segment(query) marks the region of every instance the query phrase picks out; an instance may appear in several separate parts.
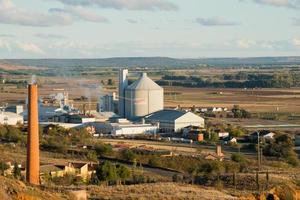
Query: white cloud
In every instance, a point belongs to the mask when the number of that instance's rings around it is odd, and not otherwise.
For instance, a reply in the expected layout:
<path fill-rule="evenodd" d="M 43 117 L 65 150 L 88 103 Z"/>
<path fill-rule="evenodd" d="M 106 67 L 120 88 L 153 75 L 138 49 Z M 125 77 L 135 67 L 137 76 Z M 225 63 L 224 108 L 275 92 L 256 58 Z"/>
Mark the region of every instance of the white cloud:
<path fill-rule="evenodd" d="M 300 8 L 300 0 L 253 0 L 255 3 L 267 5 L 280 7 L 295 8 L 297 9 Z M 243 1 L 245 0 L 240 0 Z"/>
<path fill-rule="evenodd" d="M 45 52 L 37 45 L 33 43 L 18 43 L 18 47 L 25 52 L 37 54 L 45 54 Z"/>
<path fill-rule="evenodd" d="M 81 6 L 67 6 L 64 8 L 53 8 L 49 9 L 49 12 L 52 13 L 63 14 L 70 15 L 78 19 L 81 19 L 86 21 L 95 22 L 109 22 L 107 21 L 109 20 L 102 16 L 90 11 L 85 8 L 84 8 Z"/>
<path fill-rule="evenodd" d="M 14 5 L 11 0 L 0 0 L 0 23 L 13 24 L 23 25 L 28 26 L 43 26 L 64 25 L 68 25 L 74 22 L 71 17 L 71 16 L 63 14 L 39 13 L 41 12 L 39 12 L 31 11 L 20 8 Z"/>
<path fill-rule="evenodd" d="M 39 33 L 34 35 L 37 37 L 43 39 L 66 39 L 67 37 L 63 35 L 53 34 L 49 34 Z"/>
<path fill-rule="evenodd" d="M 169 11 L 174 10 L 178 10 L 178 9 L 177 5 L 168 0 L 51 0 L 54 1 L 59 1 L 66 5 L 70 5 L 75 6 L 79 5 L 82 6 L 95 6 L 93 5 L 103 8 L 110 8 L 122 10 L 122 9 L 133 10 L 152 10 L 150 11 L 159 10 Z"/>
<path fill-rule="evenodd" d="M 3 41 L 0 37 L 0 49 L 4 49 L 10 52 L 11 52 L 11 47 L 10 43 L 4 40 Z"/>
<path fill-rule="evenodd" d="M 229 21 L 222 17 L 213 17 L 211 18 L 198 18 L 197 17 L 196 22 L 204 26 L 231 26 L 238 25 L 238 23 L 237 22 Z"/>
<path fill-rule="evenodd" d="M 293 22 L 293 25 L 298 26 L 300 26 L 300 18 L 292 18 Z"/>
<path fill-rule="evenodd" d="M 73 24 L 77 20 L 82 20 L 96 22 L 106 22 L 107 20 L 105 17 L 98 15 L 79 6 L 66 6 L 64 9 L 60 8 L 55 8 L 49 9 L 49 11 L 44 13 L 31 10 L 27 10 L 19 7 L 13 4 L 12 0 L 0 0 L 0 23 L 10 24 L 14 24 L 28 26 L 38 26 L 42 27 L 53 26 L 64 26 Z"/>
<path fill-rule="evenodd" d="M 292 45 L 299 47 L 300 47 L 300 39 L 299 38 L 296 38 L 292 39 L 292 43 L 291 41 Z"/>
<path fill-rule="evenodd" d="M 247 39 L 239 39 L 241 40 L 237 40 L 236 43 L 239 48 L 243 49 L 247 49 L 252 47 L 257 44 L 256 41 Z"/>

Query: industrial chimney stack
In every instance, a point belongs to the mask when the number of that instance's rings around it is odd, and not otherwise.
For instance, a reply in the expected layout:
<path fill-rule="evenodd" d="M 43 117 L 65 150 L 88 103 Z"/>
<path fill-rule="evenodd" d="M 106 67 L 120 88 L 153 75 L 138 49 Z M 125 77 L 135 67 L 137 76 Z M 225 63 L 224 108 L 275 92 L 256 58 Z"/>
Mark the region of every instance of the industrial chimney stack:
<path fill-rule="evenodd" d="M 28 126 L 27 147 L 27 157 L 26 176 L 26 180 L 31 184 L 38 185 L 40 184 L 39 177 L 39 135 L 38 114 L 38 92 L 37 85 L 36 83 L 32 83 L 28 85 Z"/>

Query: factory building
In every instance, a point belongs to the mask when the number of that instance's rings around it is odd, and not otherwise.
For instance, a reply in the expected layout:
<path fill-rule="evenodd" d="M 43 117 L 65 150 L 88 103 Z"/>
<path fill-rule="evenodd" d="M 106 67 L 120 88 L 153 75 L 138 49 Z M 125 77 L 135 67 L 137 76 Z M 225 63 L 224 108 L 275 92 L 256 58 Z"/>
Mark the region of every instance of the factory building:
<path fill-rule="evenodd" d="M 100 132 L 104 134 L 110 134 L 114 136 L 125 136 L 130 135 L 149 134 L 153 134 L 157 133 L 158 129 L 158 126 L 150 124 L 143 124 L 145 123 L 139 124 L 133 123 L 125 119 L 121 119 L 123 118 L 119 119 L 115 122 L 111 123 L 103 123 L 99 124 L 99 123 L 95 125 L 97 132 Z"/>
<path fill-rule="evenodd" d="M 21 105 L 11 105 L 13 106 L 9 106 L 5 108 L 5 112 L 11 112 L 15 113 L 19 115 L 23 113 L 24 111 L 23 106 Z"/>
<path fill-rule="evenodd" d="M 145 122 L 148 123 L 155 124 L 155 123 L 159 124 L 159 129 L 163 132 L 178 132 L 182 131 L 185 127 L 191 126 L 195 126 L 203 128 L 204 126 L 204 119 L 201 117 L 191 112 L 186 112 L 178 110 L 162 110 L 157 112 L 156 112 L 149 115 L 145 117 Z"/>
<path fill-rule="evenodd" d="M 116 99 L 116 94 L 114 93 L 110 94 L 100 96 L 100 100 L 99 105 L 98 112 L 114 112 L 115 108 L 114 110 L 114 103 Z"/>
<path fill-rule="evenodd" d="M 6 112 L 0 111 L 0 124 L 11 125 L 23 124 L 24 120 L 23 122 L 23 116 L 20 115 L 13 112 Z"/>
<path fill-rule="evenodd" d="M 128 78 L 123 77 L 128 75 L 128 70 L 121 70 L 120 75 L 119 98 L 119 114 L 121 117 L 125 117 L 129 119 L 134 120 L 145 116 L 149 114 L 163 109 L 164 105 L 164 93 L 163 88 L 158 85 L 152 80 L 148 77 L 146 73 L 142 73 L 139 79 L 127 87 L 128 82 Z"/>

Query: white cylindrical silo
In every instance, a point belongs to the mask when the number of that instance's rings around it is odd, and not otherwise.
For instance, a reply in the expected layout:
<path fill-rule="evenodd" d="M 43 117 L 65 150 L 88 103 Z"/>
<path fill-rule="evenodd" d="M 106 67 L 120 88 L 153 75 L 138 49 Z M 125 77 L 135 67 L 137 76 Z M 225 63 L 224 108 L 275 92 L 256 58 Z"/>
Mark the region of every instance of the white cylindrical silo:
<path fill-rule="evenodd" d="M 135 119 L 163 109 L 164 105 L 164 92 L 162 87 L 161 87 L 148 77 L 146 73 L 143 73 L 141 77 L 136 81 L 125 89 L 125 110 L 126 118 L 131 119 Z"/>

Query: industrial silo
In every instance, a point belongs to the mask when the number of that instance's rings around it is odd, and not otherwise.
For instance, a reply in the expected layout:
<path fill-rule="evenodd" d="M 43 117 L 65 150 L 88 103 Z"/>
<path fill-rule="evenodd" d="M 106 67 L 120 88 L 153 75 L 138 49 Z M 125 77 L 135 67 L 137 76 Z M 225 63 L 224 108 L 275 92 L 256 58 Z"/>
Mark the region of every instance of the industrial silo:
<path fill-rule="evenodd" d="M 141 77 L 125 89 L 125 110 L 126 118 L 131 119 L 135 119 L 163 109 L 164 99 L 164 95 L 163 88 L 161 87 L 148 77 L 146 73 L 143 73 Z"/>

